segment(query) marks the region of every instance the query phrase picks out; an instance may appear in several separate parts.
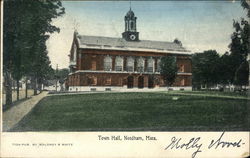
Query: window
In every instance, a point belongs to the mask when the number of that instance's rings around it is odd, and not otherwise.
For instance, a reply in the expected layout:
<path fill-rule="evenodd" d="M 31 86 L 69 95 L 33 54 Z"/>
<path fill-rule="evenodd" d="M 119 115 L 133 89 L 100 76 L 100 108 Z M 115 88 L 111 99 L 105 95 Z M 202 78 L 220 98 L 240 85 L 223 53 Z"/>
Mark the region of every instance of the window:
<path fill-rule="evenodd" d="M 87 84 L 90 85 L 92 84 L 92 78 L 91 77 L 87 77 Z"/>
<path fill-rule="evenodd" d="M 137 71 L 140 72 L 144 72 L 144 59 L 141 57 L 137 59 Z"/>
<path fill-rule="evenodd" d="M 157 70 L 155 71 L 160 72 L 161 68 L 160 67 L 160 59 L 157 59 Z"/>
<path fill-rule="evenodd" d="M 129 72 L 133 72 L 134 70 L 134 59 L 132 57 L 128 57 L 130 58 L 127 58 L 127 71 Z"/>
<path fill-rule="evenodd" d="M 88 85 L 97 85 L 97 77 L 93 76 L 95 77 L 88 77 L 87 79 Z"/>
<path fill-rule="evenodd" d="M 104 59 L 104 71 L 111 71 L 112 69 L 112 58 L 110 56 L 106 56 Z"/>
<path fill-rule="evenodd" d="M 111 85 L 111 77 L 107 77 L 105 80 L 105 85 Z"/>
<path fill-rule="evenodd" d="M 131 28 L 131 30 L 134 30 L 134 25 L 133 21 L 130 22 Z"/>
<path fill-rule="evenodd" d="M 91 62 L 91 70 L 96 70 L 96 62 L 97 61 L 93 60 Z"/>
<path fill-rule="evenodd" d="M 152 57 L 148 59 L 147 62 L 147 71 L 150 72 L 154 72 L 154 59 Z"/>
<path fill-rule="evenodd" d="M 92 85 L 97 85 L 97 77 L 93 77 L 92 80 Z"/>
<path fill-rule="evenodd" d="M 184 72 L 185 70 L 184 65 L 180 65 L 179 70 L 179 72 Z"/>
<path fill-rule="evenodd" d="M 181 79 L 181 86 L 185 86 L 185 79 Z"/>
<path fill-rule="evenodd" d="M 117 58 L 116 56 L 115 63 L 115 71 L 123 71 L 123 58 L 118 56 Z"/>

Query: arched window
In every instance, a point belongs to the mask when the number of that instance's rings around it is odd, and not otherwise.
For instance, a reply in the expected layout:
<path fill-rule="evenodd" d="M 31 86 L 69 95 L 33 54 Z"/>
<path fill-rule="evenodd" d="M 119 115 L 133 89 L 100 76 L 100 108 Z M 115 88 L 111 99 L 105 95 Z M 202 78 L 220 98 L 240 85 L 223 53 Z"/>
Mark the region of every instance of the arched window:
<path fill-rule="evenodd" d="M 134 30 L 134 22 L 132 21 L 131 20 L 130 25 L 131 30 Z"/>
<path fill-rule="evenodd" d="M 140 72 L 144 72 L 144 64 L 145 66 L 144 59 L 141 57 L 137 59 L 137 71 Z"/>
<path fill-rule="evenodd" d="M 106 77 L 105 80 L 105 85 L 111 85 L 111 77 Z"/>
<path fill-rule="evenodd" d="M 160 59 L 157 59 L 157 70 L 155 71 L 160 72 L 161 68 L 160 67 Z"/>
<path fill-rule="evenodd" d="M 147 71 L 150 72 L 154 72 L 154 59 L 152 57 L 148 59 L 147 62 Z"/>
<path fill-rule="evenodd" d="M 104 71 L 111 71 L 112 69 L 112 58 L 110 56 L 106 56 L 104 59 Z"/>
<path fill-rule="evenodd" d="M 91 76 L 87 77 L 87 81 L 88 85 L 97 85 L 97 78 L 98 77 L 94 76 L 89 77 Z"/>
<path fill-rule="evenodd" d="M 119 56 L 117 56 L 115 60 L 115 71 L 123 71 L 123 58 Z"/>
<path fill-rule="evenodd" d="M 128 57 L 127 60 L 127 71 L 132 72 L 134 71 L 134 58 L 130 57 Z"/>

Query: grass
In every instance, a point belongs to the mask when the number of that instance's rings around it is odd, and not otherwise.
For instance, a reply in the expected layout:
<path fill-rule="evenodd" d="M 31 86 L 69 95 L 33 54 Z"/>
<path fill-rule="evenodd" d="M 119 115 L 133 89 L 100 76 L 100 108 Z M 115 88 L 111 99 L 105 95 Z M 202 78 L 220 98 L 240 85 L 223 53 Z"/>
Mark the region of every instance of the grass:
<path fill-rule="evenodd" d="M 248 117 L 249 111 L 247 99 L 240 99 L 222 98 L 203 96 L 186 96 L 174 94 L 160 93 L 96 93 L 92 94 L 71 95 L 55 96 L 49 96 L 40 101 L 29 114 L 24 117 L 11 131 L 121 131 L 205 131 L 215 131 L 228 130 L 232 131 L 249 130 L 249 121 Z"/>

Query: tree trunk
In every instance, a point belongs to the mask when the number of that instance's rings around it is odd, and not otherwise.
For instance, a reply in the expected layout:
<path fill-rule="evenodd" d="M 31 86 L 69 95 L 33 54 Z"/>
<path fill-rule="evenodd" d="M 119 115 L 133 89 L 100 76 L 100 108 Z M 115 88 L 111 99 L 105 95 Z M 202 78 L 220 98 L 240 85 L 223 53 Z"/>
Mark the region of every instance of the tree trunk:
<path fill-rule="evenodd" d="M 38 85 L 39 94 L 40 92 L 41 94 L 41 90 L 42 86 L 40 82 Z"/>
<path fill-rule="evenodd" d="M 25 98 L 28 98 L 28 90 L 27 81 L 27 77 L 25 80 Z"/>
<path fill-rule="evenodd" d="M 19 79 L 16 80 L 17 88 L 17 102 L 19 99 Z"/>
<path fill-rule="evenodd" d="M 37 79 L 35 77 L 34 84 L 34 95 L 37 95 Z"/>
<path fill-rule="evenodd" d="M 37 81 L 36 77 L 32 77 L 32 83 L 33 91 L 33 95 L 37 95 Z"/>
<path fill-rule="evenodd" d="M 6 105 L 11 105 L 12 103 L 12 82 L 11 78 L 10 73 L 7 69 L 5 73 L 5 86 L 6 100 Z"/>

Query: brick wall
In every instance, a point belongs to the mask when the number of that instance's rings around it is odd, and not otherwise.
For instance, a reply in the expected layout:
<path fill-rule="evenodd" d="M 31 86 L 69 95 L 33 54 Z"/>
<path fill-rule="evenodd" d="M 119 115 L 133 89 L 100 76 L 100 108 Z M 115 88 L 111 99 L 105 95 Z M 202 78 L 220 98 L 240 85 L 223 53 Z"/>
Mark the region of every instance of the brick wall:
<path fill-rule="evenodd" d="M 148 52 L 132 52 L 116 51 L 98 50 L 85 50 L 81 52 L 81 59 L 78 63 L 77 70 L 104 70 L 104 66 L 103 68 L 104 62 L 104 58 L 106 55 L 110 55 L 112 58 L 112 70 L 115 70 L 115 57 L 119 55 L 120 56 L 124 57 L 124 71 L 126 67 L 126 61 L 127 57 L 131 56 L 138 57 L 142 56 L 145 57 L 145 70 L 146 72 L 147 64 L 147 57 L 153 57 L 155 61 L 155 70 L 156 72 L 157 64 L 157 58 L 167 54 L 152 53 Z M 191 64 L 191 58 L 187 56 L 184 56 L 176 55 L 177 57 L 177 66 L 180 67 L 183 65 L 184 67 L 184 72 L 189 73 L 193 72 L 192 71 Z M 96 68 L 93 67 L 93 60 L 96 64 Z M 136 68 L 137 63 L 135 59 L 135 63 L 134 67 Z"/>
<path fill-rule="evenodd" d="M 148 74 L 133 74 L 125 73 L 127 74 L 121 73 L 97 73 L 86 72 L 82 73 L 77 73 L 69 76 L 68 86 L 73 86 L 127 86 L 127 80 L 129 76 L 133 76 L 133 83 L 134 87 L 138 87 L 139 83 L 139 76 L 143 77 L 143 83 L 144 87 L 148 87 L 149 79 L 150 75 Z M 178 75 L 175 82 L 173 86 L 191 86 L 191 77 L 193 76 L 187 75 Z M 153 76 L 154 78 L 154 87 L 162 87 L 167 85 L 164 82 L 162 77 L 158 74 Z M 89 80 L 94 80 L 96 78 L 97 82 L 93 84 L 94 83 Z M 111 79 L 111 83 L 109 84 L 108 85 L 106 81 L 108 80 Z M 184 84 L 181 83 L 184 78 Z"/>
<path fill-rule="evenodd" d="M 124 64 L 124 70 L 126 70 L 127 57 L 132 56 L 137 57 L 141 56 L 145 58 L 145 72 L 147 67 L 147 57 L 153 57 L 155 62 L 155 72 L 157 67 L 157 59 L 163 56 L 168 54 L 149 52 L 145 52 L 123 51 L 101 50 L 83 49 L 79 50 L 80 55 L 78 55 L 77 66 L 77 70 L 85 70 L 104 71 L 104 57 L 109 54 L 112 58 L 112 70 L 115 71 L 115 56 L 122 56 Z M 149 87 L 150 74 L 119 73 L 100 73 L 80 72 L 69 76 L 67 82 L 68 86 L 88 86 L 92 85 L 99 86 L 127 86 L 127 80 L 128 76 L 133 76 L 133 83 L 134 87 L 138 87 L 139 83 L 139 77 L 142 76 L 143 78 L 143 83 L 144 87 Z M 192 73 L 192 65 L 190 56 L 184 55 L 175 55 L 177 58 L 177 66 L 182 67 L 185 73 Z M 175 82 L 173 86 L 192 86 L 192 76 L 189 74 L 179 74 L 177 77 Z M 153 76 L 154 83 L 154 87 L 161 87 L 166 85 L 163 80 L 161 76 L 158 74 Z M 134 67 L 135 69 L 137 65 L 136 58 Z"/>

